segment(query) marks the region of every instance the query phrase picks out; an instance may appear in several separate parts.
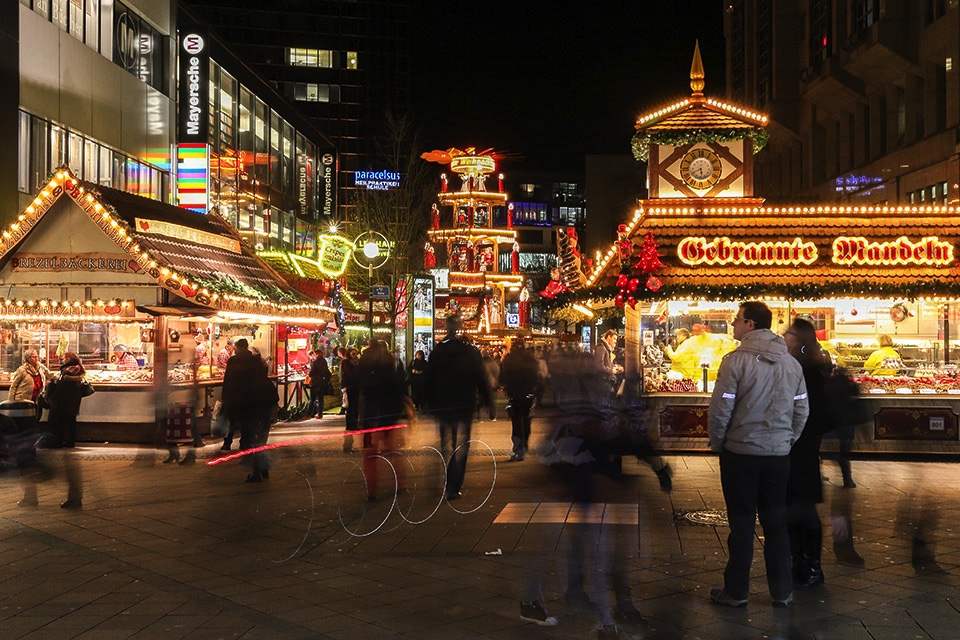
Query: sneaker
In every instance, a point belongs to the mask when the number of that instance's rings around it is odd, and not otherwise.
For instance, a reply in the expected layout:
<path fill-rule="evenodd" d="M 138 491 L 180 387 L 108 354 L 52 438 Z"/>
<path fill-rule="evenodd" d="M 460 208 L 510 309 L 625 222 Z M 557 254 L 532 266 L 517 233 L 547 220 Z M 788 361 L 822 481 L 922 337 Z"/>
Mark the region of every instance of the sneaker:
<path fill-rule="evenodd" d="M 556 626 L 558 621 L 555 617 L 547 615 L 544 607 L 540 601 L 534 601 L 532 602 L 521 602 L 520 609 L 520 618 L 525 621 L 532 622 L 541 626 Z"/>
<path fill-rule="evenodd" d="M 524 456 L 519 454 L 514 453 L 508 460 L 508 462 L 515 462 L 522 461 L 524 460 Z"/>
<path fill-rule="evenodd" d="M 710 595 L 711 601 L 716 604 L 737 608 L 741 608 L 746 607 L 748 603 L 748 599 L 736 599 L 731 596 L 722 588 L 711 589 Z"/>
<path fill-rule="evenodd" d="M 619 629 L 616 625 L 604 625 L 597 628 L 597 640 L 615 640 L 621 638 L 621 635 Z"/>
<path fill-rule="evenodd" d="M 793 594 L 791 593 L 784 599 L 779 600 L 775 599 L 773 601 L 773 606 L 777 608 L 788 608 L 793 601 Z"/>

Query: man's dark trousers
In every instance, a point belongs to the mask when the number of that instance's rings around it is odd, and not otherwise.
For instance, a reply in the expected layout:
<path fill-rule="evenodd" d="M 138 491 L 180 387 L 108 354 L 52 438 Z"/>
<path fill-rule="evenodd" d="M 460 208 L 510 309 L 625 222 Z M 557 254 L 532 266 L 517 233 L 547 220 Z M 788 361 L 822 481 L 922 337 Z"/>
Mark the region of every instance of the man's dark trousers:
<path fill-rule="evenodd" d="M 743 455 L 725 451 L 720 456 L 722 490 L 727 508 L 730 531 L 728 538 L 728 562 L 724 574 L 724 589 L 734 599 L 747 599 L 749 595 L 749 577 L 753 554 L 755 522 L 758 515 L 764 533 L 764 555 L 769 592 L 774 600 L 785 600 L 793 591 L 789 538 L 786 514 L 786 494 L 790 468 L 790 456 L 763 456 Z"/>

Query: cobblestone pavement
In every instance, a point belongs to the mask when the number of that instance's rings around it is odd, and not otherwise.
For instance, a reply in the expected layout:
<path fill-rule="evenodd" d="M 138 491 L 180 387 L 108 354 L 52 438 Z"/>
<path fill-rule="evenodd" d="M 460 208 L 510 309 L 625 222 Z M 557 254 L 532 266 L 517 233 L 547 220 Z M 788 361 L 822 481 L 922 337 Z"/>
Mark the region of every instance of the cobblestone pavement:
<path fill-rule="evenodd" d="M 409 430 L 407 453 L 382 466 L 376 502 L 366 502 L 359 456 L 341 453 L 342 415 L 276 426 L 271 436 L 273 468 L 266 483 L 243 483 L 246 472 L 239 459 L 209 466 L 219 452 L 211 439 L 194 464 L 162 464 L 166 451 L 101 444 L 45 453 L 51 476 L 40 483 L 38 507 L 17 507 L 21 487 L 16 477 L 0 479 L 0 628 L 5 639 L 270 638 L 562 639 L 595 637 L 593 614 L 565 604 L 567 532 L 584 515 L 571 508 L 536 459 L 507 464 L 510 423 L 485 421 L 475 424 L 464 497 L 449 503 L 442 496 L 443 463 L 436 449 L 436 426 L 427 418 Z M 787 610 L 770 607 L 758 537 L 750 604 L 743 610 L 711 605 L 708 591 L 722 582 L 726 534 L 717 459 L 709 455 L 669 456 L 675 472 L 673 493 L 662 493 L 650 468 L 633 460 L 624 464 L 630 480 L 610 488 L 602 510 L 589 516 L 628 551 L 617 566 L 627 574 L 643 623 L 622 625 L 623 637 L 715 639 L 768 638 L 881 639 L 960 637 L 958 506 L 960 468 L 951 463 L 854 461 L 855 489 L 841 489 L 836 465 L 825 463 L 827 502 L 820 508 L 825 525 L 824 587 L 795 592 L 795 604 Z M 539 561 L 544 567 L 543 589 L 546 608 L 560 619 L 556 627 L 541 627 L 519 620 L 519 602 L 528 568 Z M 865 565 L 837 562 L 831 541 L 830 514 L 847 510 L 852 518 L 855 546 Z M 63 469 L 69 458 L 79 463 L 84 485 L 83 510 L 60 509 L 67 492 Z M 910 560 L 915 530 L 936 554 L 917 569 Z M 408 491 L 396 496 L 395 468 L 405 475 Z M 546 416 L 534 420 L 534 440 L 544 431 Z"/>

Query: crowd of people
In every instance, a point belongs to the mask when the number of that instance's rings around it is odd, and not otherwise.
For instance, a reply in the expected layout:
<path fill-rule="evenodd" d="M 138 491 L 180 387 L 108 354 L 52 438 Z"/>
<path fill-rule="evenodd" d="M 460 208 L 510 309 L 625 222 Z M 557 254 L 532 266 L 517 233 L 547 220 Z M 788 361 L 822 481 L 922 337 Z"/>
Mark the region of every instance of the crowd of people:
<path fill-rule="evenodd" d="M 367 501 L 379 500 L 383 462 L 406 447 L 404 427 L 426 411 L 436 420 L 441 451 L 446 465 L 445 498 L 456 501 L 463 495 L 473 422 L 485 416 L 495 419 L 495 394 L 503 392 L 510 421 L 511 463 L 536 456 L 551 483 L 584 515 L 572 523 L 567 599 L 594 610 L 601 638 L 619 637 L 616 623 L 640 619 L 621 571 L 624 541 L 607 538 L 591 512 L 620 492 L 633 493 L 621 460 L 629 455 L 647 463 L 658 476 L 662 491 L 672 490 L 672 470 L 651 446 L 643 397 L 623 393 L 624 371 L 616 330 L 604 333 L 592 354 L 578 346 L 545 348 L 516 339 L 506 348 L 479 348 L 463 336 L 458 316 L 446 319 L 446 333 L 428 355 L 419 350 L 407 368 L 380 339 L 363 348 L 340 348 L 337 353 L 342 410 L 345 414 L 344 453 L 351 454 L 359 435 Z M 666 354 L 679 366 L 685 361 L 683 345 L 699 339 L 724 354 L 714 375 L 708 416 L 709 448 L 719 455 L 721 485 L 729 523 L 728 558 L 721 585 L 709 594 L 715 604 L 741 608 L 747 605 L 757 517 L 763 532 L 767 583 L 773 607 L 789 607 L 795 588 L 812 588 L 826 583 L 821 560 L 824 535 L 817 504 L 824 502 L 820 446 L 825 434 L 844 427 L 830 390 L 837 374 L 810 321 L 796 317 L 782 336 L 771 331 L 772 313 L 764 303 L 753 301 L 742 303 L 732 321 L 733 336 L 729 343 L 713 338 L 703 326 Z M 249 450 L 247 483 L 268 480 L 271 466 L 262 451 L 280 398 L 263 359 L 243 338 L 231 341 L 217 357 L 225 362 L 221 413 L 240 437 L 240 450 Z M 11 379 L 10 398 L 50 407 L 45 447 L 73 447 L 85 369 L 76 354 L 64 352 L 57 373 L 40 364 L 35 350 L 26 350 L 23 364 Z M 831 504 L 835 554 L 840 562 L 864 563 L 853 547 L 850 499 Z M 543 566 L 532 560 L 520 610 L 521 618 L 542 625 L 557 624 L 543 605 L 540 584 Z M 322 350 L 311 351 L 311 416 L 323 416 L 322 397 L 333 394 L 331 369 Z M 541 442 L 531 442 L 531 421 L 549 389 L 555 409 Z M 925 526 L 914 531 L 915 566 L 934 567 Z M 70 491 L 64 508 L 79 508 L 83 497 L 78 475 L 68 469 Z M 24 474 L 22 506 L 37 505 L 36 483 Z M 397 493 L 407 490 L 402 465 L 395 465 Z M 848 464 L 844 471 L 844 488 L 854 488 Z"/>

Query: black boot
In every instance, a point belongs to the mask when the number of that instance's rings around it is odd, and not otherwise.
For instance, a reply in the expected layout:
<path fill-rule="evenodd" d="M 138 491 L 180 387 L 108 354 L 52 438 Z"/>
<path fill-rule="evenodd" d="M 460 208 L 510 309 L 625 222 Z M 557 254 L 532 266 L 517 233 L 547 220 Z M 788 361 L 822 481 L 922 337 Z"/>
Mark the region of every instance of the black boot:
<path fill-rule="evenodd" d="M 795 588 L 808 588 L 822 585 L 824 582 L 824 576 L 822 570 L 820 561 L 806 560 L 800 564 L 800 573 L 795 581 Z"/>
<path fill-rule="evenodd" d="M 162 462 L 165 464 L 173 463 L 179 461 L 180 457 L 179 451 L 177 447 L 173 446 L 168 449 L 168 457 Z"/>

